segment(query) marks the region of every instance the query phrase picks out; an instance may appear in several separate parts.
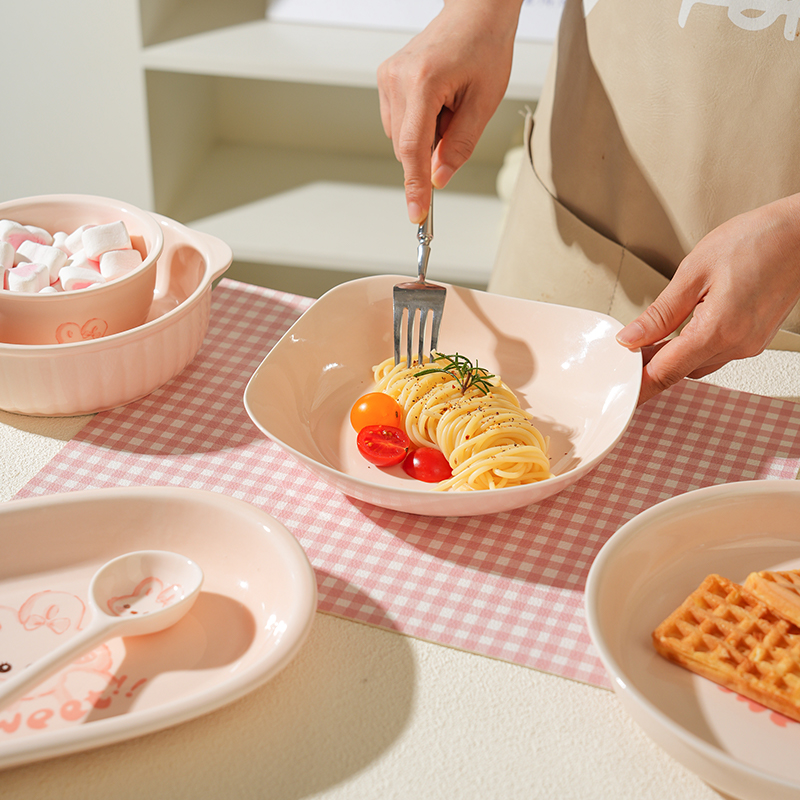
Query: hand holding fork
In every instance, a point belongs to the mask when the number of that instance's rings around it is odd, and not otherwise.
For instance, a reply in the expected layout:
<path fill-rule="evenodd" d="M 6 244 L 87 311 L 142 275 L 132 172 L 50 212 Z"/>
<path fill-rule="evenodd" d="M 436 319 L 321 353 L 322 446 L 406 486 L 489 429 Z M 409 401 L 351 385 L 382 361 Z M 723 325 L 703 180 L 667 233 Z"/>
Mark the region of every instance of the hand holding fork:
<path fill-rule="evenodd" d="M 413 344 L 413 333 L 416 321 L 418 335 L 417 346 L 417 358 L 421 365 L 425 351 L 425 335 L 428 315 L 431 319 L 429 355 L 436 350 L 446 296 L 446 288 L 426 281 L 426 277 L 430 253 L 430 244 L 433 238 L 433 190 L 432 188 L 430 208 L 425 220 L 419 225 L 417 236 L 418 240 L 418 279 L 413 282 L 405 282 L 394 286 L 393 293 L 394 337 L 394 357 L 396 365 L 400 360 L 403 315 L 407 311 L 406 328 L 406 364 L 411 365 L 414 359 Z M 434 151 L 439 139 L 438 119 L 432 151 Z"/>

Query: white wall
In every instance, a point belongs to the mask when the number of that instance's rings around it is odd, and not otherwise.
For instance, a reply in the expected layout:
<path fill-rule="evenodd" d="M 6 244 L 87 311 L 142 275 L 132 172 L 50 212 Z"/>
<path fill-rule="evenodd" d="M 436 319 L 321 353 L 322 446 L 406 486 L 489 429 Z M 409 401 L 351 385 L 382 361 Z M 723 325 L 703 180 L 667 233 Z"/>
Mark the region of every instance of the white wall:
<path fill-rule="evenodd" d="M 4 0 L 2 11 L 2 46 L 0 50 L 0 73 L 3 87 L 0 131 L 0 201 L 38 194 L 77 192 L 110 196 L 152 210 L 152 194 L 144 80 L 139 63 L 140 27 L 136 0 Z"/>

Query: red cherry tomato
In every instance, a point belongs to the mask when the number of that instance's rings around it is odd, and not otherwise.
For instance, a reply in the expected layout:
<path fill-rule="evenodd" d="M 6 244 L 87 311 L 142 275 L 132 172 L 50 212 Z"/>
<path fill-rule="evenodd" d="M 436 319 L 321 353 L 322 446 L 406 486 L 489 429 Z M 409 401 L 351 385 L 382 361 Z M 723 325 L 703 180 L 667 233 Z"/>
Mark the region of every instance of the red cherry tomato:
<path fill-rule="evenodd" d="M 389 395 L 382 392 L 371 392 L 358 399 L 352 408 L 350 414 L 351 425 L 358 432 L 367 426 L 384 425 L 403 429 L 403 408 L 396 400 Z"/>
<path fill-rule="evenodd" d="M 421 447 L 409 453 L 403 464 L 404 471 L 411 477 L 424 482 L 437 482 L 448 479 L 453 475 L 450 465 L 442 452 L 436 449 L 427 447 Z"/>
<path fill-rule="evenodd" d="M 393 426 L 383 425 L 373 425 L 362 428 L 357 437 L 357 445 L 360 453 L 371 463 L 382 467 L 395 465 L 401 463 L 408 453 L 411 445 L 410 439 L 403 430 Z"/>

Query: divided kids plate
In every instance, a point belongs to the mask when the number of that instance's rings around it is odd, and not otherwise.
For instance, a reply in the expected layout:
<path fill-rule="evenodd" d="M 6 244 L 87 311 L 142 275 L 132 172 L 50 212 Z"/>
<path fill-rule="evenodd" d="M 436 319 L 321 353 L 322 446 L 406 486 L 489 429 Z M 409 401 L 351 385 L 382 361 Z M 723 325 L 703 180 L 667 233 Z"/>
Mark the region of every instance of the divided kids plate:
<path fill-rule="evenodd" d="M 0 679 L 52 649 L 88 623 L 88 588 L 92 575 L 105 561 L 127 552 L 144 549 L 173 550 L 195 561 L 205 573 L 202 591 L 188 615 L 170 629 L 145 636 L 112 639 L 76 661 L 11 706 L 0 710 L 0 768 L 101 746 L 154 731 L 200 716 L 235 700 L 271 679 L 294 658 L 311 628 L 317 599 L 315 575 L 302 548 L 288 530 L 273 517 L 246 503 L 216 493 L 172 487 L 97 489 L 1 504 L 0 510 Z"/>

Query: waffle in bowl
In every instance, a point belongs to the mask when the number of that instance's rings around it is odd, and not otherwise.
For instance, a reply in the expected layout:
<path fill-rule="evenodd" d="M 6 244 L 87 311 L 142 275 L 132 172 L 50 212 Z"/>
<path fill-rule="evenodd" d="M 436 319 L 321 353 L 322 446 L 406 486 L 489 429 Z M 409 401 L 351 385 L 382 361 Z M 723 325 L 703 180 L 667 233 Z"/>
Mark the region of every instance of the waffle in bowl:
<path fill-rule="evenodd" d="M 784 715 L 800 722 L 800 627 L 751 590 L 713 573 L 671 614 L 657 627 L 652 636 L 655 649 L 664 657 L 694 672 Z M 766 588 L 766 597 L 778 596 L 786 605 L 787 597 L 795 597 L 795 618 L 800 610 L 800 595 L 794 582 L 788 587 L 785 579 L 775 579 L 780 573 L 757 573 L 760 577 L 749 582 L 759 591 Z"/>
<path fill-rule="evenodd" d="M 767 605 L 795 624 L 800 626 L 800 571 L 764 571 L 751 573 L 744 584 L 745 588 L 755 595 Z"/>

